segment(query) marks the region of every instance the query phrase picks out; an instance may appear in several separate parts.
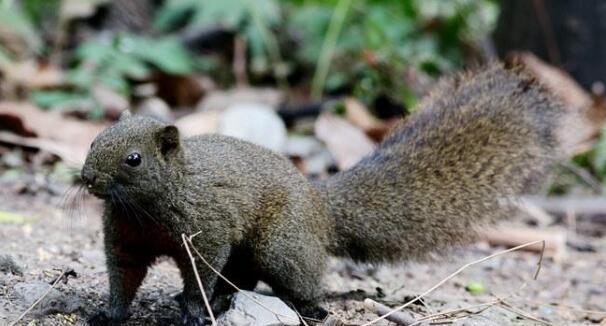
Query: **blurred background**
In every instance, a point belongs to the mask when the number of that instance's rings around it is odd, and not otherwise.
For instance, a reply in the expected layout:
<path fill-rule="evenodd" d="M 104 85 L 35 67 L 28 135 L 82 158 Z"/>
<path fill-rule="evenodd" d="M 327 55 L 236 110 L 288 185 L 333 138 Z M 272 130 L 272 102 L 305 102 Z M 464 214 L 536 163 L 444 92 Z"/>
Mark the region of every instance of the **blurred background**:
<path fill-rule="evenodd" d="M 586 313 L 570 317 L 577 322 L 605 322 L 605 292 L 592 286 L 597 278 L 604 285 L 606 214 L 606 138 L 605 119 L 606 45 L 606 1 L 487 0 L 163 0 L 1 0 L 0 5 L 0 236 L 8 260 L 38 278 L 57 261 L 79 262 L 69 254 L 81 255 L 73 246 L 91 251 L 91 268 L 99 268 L 99 225 L 89 221 L 73 227 L 81 237 L 74 243 L 66 242 L 59 215 L 83 215 L 81 206 L 92 206 L 90 215 L 97 219 L 94 202 L 79 187 L 78 170 L 94 137 L 126 110 L 176 124 L 184 136 L 216 132 L 255 142 L 286 155 L 308 178 L 322 178 L 349 167 L 373 150 L 393 125 L 407 118 L 439 78 L 495 60 L 522 65 L 579 115 L 581 127 L 561 130 L 569 141 L 570 157 L 560 165 L 540 193 L 525 198 L 521 205 L 522 216 L 502 234 L 529 234 L 512 240 L 513 236 L 486 235 L 487 244 L 510 246 L 537 238 L 549 238 L 553 257 L 571 255 L 577 261 L 546 281 L 566 278 L 578 293 L 571 304 Z M 547 321 L 569 320 L 552 311 L 539 311 Z M 0 279 L 6 287 L 24 281 L 22 276 Z M 573 282 L 577 269 L 599 271 Z M 13 309 L 6 308 L 6 314 L 15 317 Z M 6 307 L 12 301 L 0 301 Z"/>

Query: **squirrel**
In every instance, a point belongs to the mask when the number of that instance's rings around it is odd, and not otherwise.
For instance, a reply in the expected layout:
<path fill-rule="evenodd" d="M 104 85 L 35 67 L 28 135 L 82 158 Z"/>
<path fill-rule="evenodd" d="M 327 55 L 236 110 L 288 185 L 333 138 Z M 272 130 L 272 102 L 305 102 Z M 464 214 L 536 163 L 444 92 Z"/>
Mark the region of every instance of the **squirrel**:
<path fill-rule="evenodd" d="M 97 314 L 88 321 L 94 325 L 117 325 L 127 319 L 129 307 L 148 269 L 160 255 L 174 258 L 183 279 L 183 291 L 180 297 L 183 325 L 203 325 L 206 313 L 194 270 L 182 242 L 181 234 L 193 235 L 193 245 L 210 264 L 241 289 L 253 290 L 260 280 L 269 284 L 275 294 L 292 304 L 302 316 L 322 319 L 329 313 L 320 306 L 324 295 L 320 284 L 329 256 L 346 257 L 358 262 L 384 263 L 422 259 L 433 253 L 473 241 L 476 228 L 498 220 L 506 211 L 504 203 L 540 181 L 562 148 L 556 130 L 563 125 L 566 108 L 521 69 L 492 64 L 483 69 L 446 78 L 418 106 L 416 112 L 392 131 L 374 152 L 353 167 L 320 181 L 309 181 L 282 155 L 248 142 L 221 135 L 204 135 L 181 139 L 177 127 L 148 118 L 125 113 L 116 123 L 98 135 L 92 144 L 80 175 L 91 193 L 104 201 L 103 228 L 109 278 L 109 310 Z M 235 291 L 198 260 L 196 265 L 207 296 L 212 302 Z"/>

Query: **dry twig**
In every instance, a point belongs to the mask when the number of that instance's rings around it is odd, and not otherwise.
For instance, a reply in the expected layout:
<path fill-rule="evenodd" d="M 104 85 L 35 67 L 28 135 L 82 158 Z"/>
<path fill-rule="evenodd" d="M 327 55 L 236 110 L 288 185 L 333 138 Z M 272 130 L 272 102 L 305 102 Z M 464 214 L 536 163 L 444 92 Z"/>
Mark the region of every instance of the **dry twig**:
<path fill-rule="evenodd" d="M 427 324 L 421 321 L 417 321 L 414 317 L 406 312 L 398 311 L 386 317 L 386 319 L 395 323 L 406 326 L 415 325 L 419 325 L 426 326 Z M 384 305 L 369 298 L 364 300 L 365 306 L 374 312 L 380 315 L 390 313 L 391 308 Z"/>
<path fill-rule="evenodd" d="M 59 277 L 57 277 L 50 287 L 35 301 L 31 304 L 29 308 L 24 311 L 16 320 L 12 322 L 9 326 L 13 326 L 15 325 L 31 311 L 36 305 L 42 301 L 59 282 L 66 276 L 67 278 L 66 273 L 71 271 L 73 274 L 73 270 L 70 269 L 70 270 L 62 272 Z"/>
<path fill-rule="evenodd" d="M 187 237 L 182 233 L 182 240 L 184 244 L 192 265 L 200 291 L 203 297 L 204 302 L 213 326 L 216 326 L 217 324 L 208 299 L 202 283 L 200 279 L 193 255 L 192 255 L 188 244 Z"/>
<path fill-rule="evenodd" d="M 537 278 L 542 264 L 544 248 L 545 244 L 544 240 L 540 240 L 531 242 L 502 251 L 493 254 L 485 257 L 466 264 L 461 267 L 453 273 L 448 276 L 421 294 L 417 296 L 411 300 L 402 305 L 379 317 L 369 322 L 362 325 L 363 326 L 368 326 L 373 324 L 388 317 L 412 304 L 428 294 L 432 292 L 445 283 L 463 271 L 471 266 L 476 265 L 485 261 L 501 255 L 522 249 L 526 247 L 535 245 L 538 243 L 542 243 L 543 249 L 541 252 L 535 273 L 533 279 Z"/>
<path fill-rule="evenodd" d="M 187 240 L 191 244 L 193 249 L 196 254 L 208 268 L 209 268 L 219 277 L 235 289 L 246 297 L 260 306 L 271 313 L 275 315 L 278 320 L 281 320 L 280 317 L 287 319 L 291 319 L 291 317 L 276 312 L 259 301 L 253 297 L 244 292 L 237 286 L 232 282 L 224 276 L 209 263 L 199 252 L 195 247 L 191 241 L 193 237 L 198 235 L 202 232 L 198 232 L 190 236 Z M 306 322 L 301 318 L 302 323 L 307 326 Z M 184 237 L 184 242 L 186 241 Z M 296 312 L 299 316 L 298 312 Z"/>

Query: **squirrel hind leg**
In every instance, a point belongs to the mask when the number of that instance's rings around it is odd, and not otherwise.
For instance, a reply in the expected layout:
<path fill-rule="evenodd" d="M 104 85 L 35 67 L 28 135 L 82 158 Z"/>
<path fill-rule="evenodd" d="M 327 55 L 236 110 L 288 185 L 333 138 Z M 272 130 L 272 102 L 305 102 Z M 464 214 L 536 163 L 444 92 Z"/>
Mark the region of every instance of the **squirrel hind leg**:
<path fill-rule="evenodd" d="M 258 273 L 254 270 L 254 266 L 249 257 L 251 257 L 250 253 L 235 251 L 230 257 L 228 262 L 221 272 L 222 275 L 241 290 L 253 291 L 260 280 Z M 214 313 L 217 315 L 229 309 L 231 302 L 231 295 L 236 292 L 235 288 L 222 279 L 219 279 L 215 287 L 211 304 Z"/>
<path fill-rule="evenodd" d="M 265 253 L 259 259 L 262 275 L 262 280 L 268 283 L 277 296 L 293 305 L 302 316 L 322 320 L 328 315 L 327 311 L 319 306 L 324 294 L 321 284 L 327 259 L 327 253 L 322 246 L 316 245 L 311 241 L 307 242 L 305 247 L 298 246 L 299 242 L 287 237 L 273 241 L 269 241 L 270 247 L 261 252 Z"/>

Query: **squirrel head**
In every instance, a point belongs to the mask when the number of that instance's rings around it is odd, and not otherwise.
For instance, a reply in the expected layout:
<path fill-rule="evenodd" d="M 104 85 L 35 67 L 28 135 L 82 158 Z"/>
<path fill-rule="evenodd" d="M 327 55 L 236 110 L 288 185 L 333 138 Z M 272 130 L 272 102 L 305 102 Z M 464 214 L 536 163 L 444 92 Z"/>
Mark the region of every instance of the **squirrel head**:
<path fill-rule="evenodd" d="M 171 172 L 180 170 L 176 165 L 182 162 L 182 152 L 179 133 L 177 128 L 149 118 L 137 116 L 131 116 L 127 113 L 121 116 L 119 121 L 99 134 L 93 142 L 89 151 L 81 172 L 81 177 L 92 194 L 103 199 L 113 201 L 124 200 L 125 196 L 130 199 L 152 198 L 166 186 L 162 181 L 166 179 Z"/>

